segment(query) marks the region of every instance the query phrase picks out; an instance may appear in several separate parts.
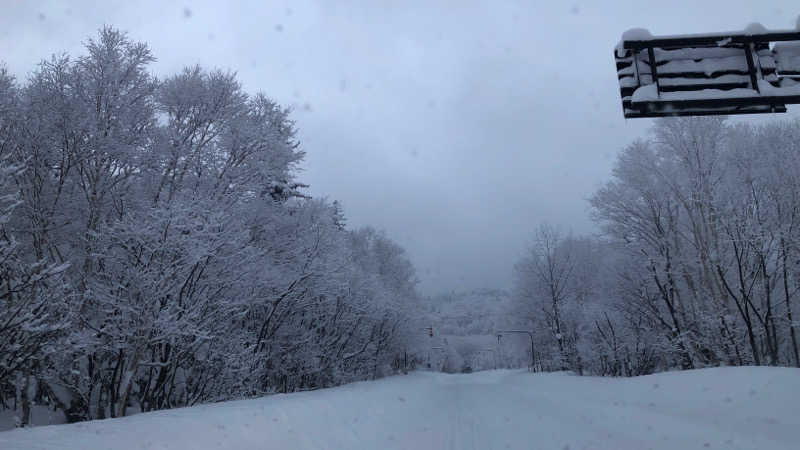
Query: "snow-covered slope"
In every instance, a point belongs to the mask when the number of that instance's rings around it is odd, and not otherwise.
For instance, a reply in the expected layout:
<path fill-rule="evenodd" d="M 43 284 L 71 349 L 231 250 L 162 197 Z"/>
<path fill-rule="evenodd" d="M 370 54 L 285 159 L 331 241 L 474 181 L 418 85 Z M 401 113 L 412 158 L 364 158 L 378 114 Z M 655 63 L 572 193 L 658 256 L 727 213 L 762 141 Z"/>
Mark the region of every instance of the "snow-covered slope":
<path fill-rule="evenodd" d="M 511 307 L 511 296 L 507 291 L 488 289 L 478 289 L 470 291 L 448 293 L 426 298 L 424 304 L 427 314 L 432 319 L 436 334 L 445 335 L 458 335 L 462 336 L 491 334 L 508 325 Z"/>
<path fill-rule="evenodd" d="M 418 373 L 372 382 L 363 382 L 332 389 L 143 414 L 125 418 L 69 425 L 51 426 L 0 433 L 1 449 L 362 449 L 617 449 L 800 449 L 800 370 L 780 368 L 723 368 L 661 374 L 631 379 L 579 377 L 562 374 L 532 374 L 521 371 L 495 371 L 461 375 Z"/>
<path fill-rule="evenodd" d="M 425 324 L 433 327 L 434 337 L 422 337 L 420 353 L 427 356 L 429 349 L 439 347 L 442 351 L 431 351 L 432 367 L 442 368 L 446 371 L 460 371 L 467 368 L 475 371 L 501 367 L 526 367 L 530 358 L 528 351 L 530 344 L 527 336 L 508 334 L 503 336 L 502 341 L 498 342 L 497 331 L 519 328 L 514 323 L 512 297 L 507 291 L 492 289 L 477 289 L 470 291 L 457 291 L 426 298 L 424 304 L 426 319 Z M 446 364 L 443 358 L 448 358 Z"/>

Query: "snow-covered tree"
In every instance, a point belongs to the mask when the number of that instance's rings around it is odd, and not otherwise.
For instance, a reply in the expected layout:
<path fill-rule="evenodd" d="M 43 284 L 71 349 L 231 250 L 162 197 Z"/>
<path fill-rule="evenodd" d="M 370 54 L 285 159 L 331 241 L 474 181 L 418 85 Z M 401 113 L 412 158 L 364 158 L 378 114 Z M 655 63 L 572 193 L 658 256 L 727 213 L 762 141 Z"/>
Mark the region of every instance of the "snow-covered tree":
<path fill-rule="evenodd" d="M 148 70 L 154 58 L 145 44 L 132 41 L 126 34 L 108 26 L 86 44 L 87 55 L 74 59 L 62 55 L 43 62 L 26 83 L 18 87 L 5 70 L 0 70 L 0 296 L 0 400 L 16 392 L 27 411 L 33 396 L 63 411 L 69 421 L 124 416 L 131 410 L 152 410 L 279 391 L 316 388 L 389 373 L 407 348 L 417 298 L 414 271 L 402 248 L 372 229 L 349 231 L 340 204 L 306 196 L 295 174 L 303 156 L 289 112 L 262 94 L 248 95 L 231 72 L 192 67 L 159 81 Z M 28 413 L 23 410 L 21 424 L 28 424 Z"/>

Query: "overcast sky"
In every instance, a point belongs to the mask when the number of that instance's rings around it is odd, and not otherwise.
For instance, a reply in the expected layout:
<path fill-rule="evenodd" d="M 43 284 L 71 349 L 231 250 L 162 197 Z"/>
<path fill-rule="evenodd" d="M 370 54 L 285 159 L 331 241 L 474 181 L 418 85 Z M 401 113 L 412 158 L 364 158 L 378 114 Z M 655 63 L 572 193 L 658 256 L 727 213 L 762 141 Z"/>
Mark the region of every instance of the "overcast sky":
<path fill-rule="evenodd" d="M 615 153 L 629 141 L 644 135 L 651 123 L 649 119 L 623 120 L 612 51 L 622 32 L 631 27 L 647 27 L 654 35 L 735 30 L 757 20 L 769 28 L 792 28 L 800 8 L 796 0 L 590 1 L 345 1 L 163 2 L 44 2 L 0 0 L 0 59 L 22 80 L 41 59 L 55 53 L 82 54 L 82 43 L 105 23 L 128 31 L 132 38 L 148 42 L 158 60 L 152 70 L 161 77 L 192 64 L 235 70 L 248 92 L 262 91 L 283 105 L 292 105 L 306 158 L 300 178 L 311 185 L 311 194 L 342 201 L 350 226 L 374 225 L 406 248 L 416 266 L 424 293 L 485 287 L 509 288 L 513 266 L 537 224 L 545 221 L 576 233 L 594 233 L 585 199 L 608 177 Z"/>

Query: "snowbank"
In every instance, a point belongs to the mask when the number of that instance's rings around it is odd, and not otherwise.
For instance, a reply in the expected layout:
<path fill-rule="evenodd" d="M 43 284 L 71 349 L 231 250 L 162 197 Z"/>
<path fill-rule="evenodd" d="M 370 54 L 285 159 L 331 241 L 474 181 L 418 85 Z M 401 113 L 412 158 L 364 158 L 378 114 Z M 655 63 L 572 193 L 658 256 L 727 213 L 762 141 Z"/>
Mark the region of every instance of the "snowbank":
<path fill-rule="evenodd" d="M 339 388 L 136 415 L 132 417 L 69 425 L 51 426 L 0 433 L 0 448 L 5 449 L 213 449 L 532 449 L 756 449 L 796 449 L 800 427 L 800 370 L 781 368 L 722 368 L 660 374 L 630 379 L 579 377 L 562 374 L 531 374 L 524 371 L 495 371 L 461 375 L 419 373 L 372 382 L 357 383 Z"/>

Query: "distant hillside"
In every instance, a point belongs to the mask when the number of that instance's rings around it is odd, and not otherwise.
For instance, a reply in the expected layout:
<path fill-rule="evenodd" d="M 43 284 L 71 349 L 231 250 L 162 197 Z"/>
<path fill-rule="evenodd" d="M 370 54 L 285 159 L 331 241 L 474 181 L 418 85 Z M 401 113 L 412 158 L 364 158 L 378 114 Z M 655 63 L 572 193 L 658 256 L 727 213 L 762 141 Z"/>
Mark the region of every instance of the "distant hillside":
<path fill-rule="evenodd" d="M 497 332 L 511 327 L 512 318 L 509 314 L 511 297 L 509 292 L 496 289 L 479 289 L 465 292 L 454 292 L 428 297 L 424 301 L 425 312 L 435 335 L 429 339 L 432 365 L 448 371 L 489 369 L 501 367 L 523 367 L 529 357 L 527 342 L 521 335 L 505 335 L 498 341 Z"/>
<path fill-rule="evenodd" d="M 491 334 L 507 325 L 509 321 L 510 302 L 511 296 L 507 291 L 494 289 L 481 289 L 465 292 L 453 292 L 429 297 L 425 299 L 426 312 L 433 318 L 435 328 L 439 334 L 461 336 Z"/>

